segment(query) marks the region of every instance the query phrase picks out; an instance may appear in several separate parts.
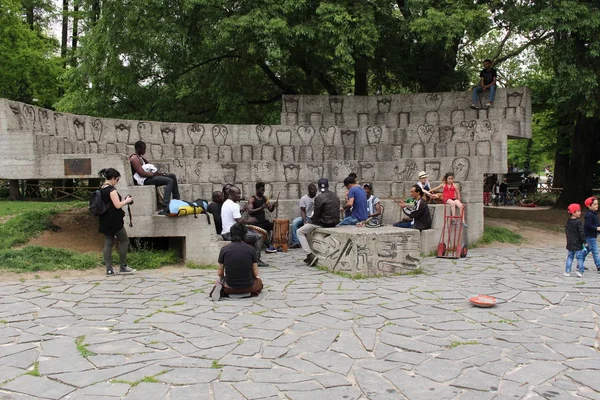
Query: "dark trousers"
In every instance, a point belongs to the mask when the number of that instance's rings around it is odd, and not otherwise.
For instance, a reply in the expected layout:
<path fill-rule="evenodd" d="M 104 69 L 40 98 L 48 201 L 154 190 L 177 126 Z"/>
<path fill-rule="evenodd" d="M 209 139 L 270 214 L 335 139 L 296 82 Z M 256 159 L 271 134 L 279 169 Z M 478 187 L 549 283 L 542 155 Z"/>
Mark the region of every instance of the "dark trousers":
<path fill-rule="evenodd" d="M 172 174 L 166 174 L 164 175 L 158 175 L 145 179 L 144 185 L 165 186 L 164 197 L 164 202 L 162 205 L 163 209 L 168 209 L 170 199 L 172 194 L 173 199 L 180 199 L 180 197 L 176 175 Z"/>
<path fill-rule="evenodd" d="M 250 293 L 255 296 L 259 294 L 263 288 L 263 284 L 260 278 L 255 278 L 252 286 L 244 288 L 232 288 L 225 285 L 223 287 L 223 293 L 228 294 L 237 294 Z"/>
<path fill-rule="evenodd" d="M 252 246 L 254 246 L 257 258 L 260 265 L 262 247 L 263 245 L 263 240 L 261 235 L 253 231 L 249 230 L 247 234 L 244 238 L 244 242 Z M 221 235 L 223 239 L 227 241 L 231 241 L 231 237 L 229 232 Z"/>
<path fill-rule="evenodd" d="M 270 238 L 271 232 L 273 229 L 273 222 L 272 222 L 268 220 L 265 220 L 261 221 L 257 221 L 251 224 L 259 227 L 267 231 L 267 238 L 264 242 L 264 243 L 267 248 L 271 246 Z"/>
<path fill-rule="evenodd" d="M 103 254 L 106 268 L 112 268 L 112 248 L 114 243 L 114 239 L 116 236 L 118 243 L 118 251 L 120 262 L 120 266 L 122 267 L 127 265 L 127 252 L 129 243 L 127 234 L 125 228 L 123 228 L 115 234 L 105 234 L 105 241 Z"/>

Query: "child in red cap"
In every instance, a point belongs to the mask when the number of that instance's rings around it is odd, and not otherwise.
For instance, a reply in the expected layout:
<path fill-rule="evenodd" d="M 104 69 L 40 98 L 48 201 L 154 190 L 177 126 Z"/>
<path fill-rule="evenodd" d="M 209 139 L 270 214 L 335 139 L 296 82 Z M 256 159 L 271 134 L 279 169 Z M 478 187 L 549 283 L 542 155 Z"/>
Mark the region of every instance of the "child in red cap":
<path fill-rule="evenodd" d="M 586 246 L 588 246 L 580 219 L 581 213 L 581 209 L 580 205 L 575 203 L 569 205 L 567 209 L 571 217 L 567 221 L 565 227 L 568 254 L 566 262 L 566 266 L 564 276 L 570 276 L 572 263 L 575 257 L 577 260 L 577 277 L 583 277 L 584 269 L 584 261 L 587 254 Z"/>
<path fill-rule="evenodd" d="M 584 232 L 588 246 L 588 251 L 592 254 L 594 262 L 599 273 L 600 271 L 600 256 L 598 248 L 597 239 L 598 231 L 600 231 L 600 225 L 597 213 L 598 207 L 598 199 L 592 196 L 586 199 L 584 203 L 588 210 L 585 216 L 584 223 Z"/>

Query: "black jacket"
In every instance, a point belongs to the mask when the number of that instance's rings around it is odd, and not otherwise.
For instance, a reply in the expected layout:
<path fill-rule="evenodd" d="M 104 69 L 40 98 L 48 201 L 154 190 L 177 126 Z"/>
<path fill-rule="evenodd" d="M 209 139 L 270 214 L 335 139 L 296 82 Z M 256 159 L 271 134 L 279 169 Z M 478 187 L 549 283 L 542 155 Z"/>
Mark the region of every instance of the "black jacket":
<path fill-rule="evenodd" d="M 596 238 L 598 234 L 597 228 L 600 224 L 599 223 L 598 215 L 594 211 L 588 210 L 585 216 L 584 229 L 584 233 L 586 237 L 592 237 Z"/>
<path fill-rule="evenodd" d="M 586 239 L 584 235 L 583 227 L 579 219 L 573 219 L 571 218 L 566 221 L 565 228 L 567 243 L 566 249 L 570 251 L 578 251 L 582 249 L 585 243 L 587 243 Z"/>
<path fill-rule="evenodd" d="M 430 213 L 428 206 L 425 201 L 421 197 L 416 203 L 415 209 L 411 210 L 406 207 L 403 210 L 404 214 L 405 214 L 409 217 L 414 219 L 414 227 L 420 231 L 430 229 L 432 224 Z"/>
<path fill-rule="evenodd" d="M 310 223 L 324 227 L 334 227 L 340 222 L 340 201 L 336 194 L 330 191 L 321 192 L 317 197 L 315 197 L 313 214 Z"/>

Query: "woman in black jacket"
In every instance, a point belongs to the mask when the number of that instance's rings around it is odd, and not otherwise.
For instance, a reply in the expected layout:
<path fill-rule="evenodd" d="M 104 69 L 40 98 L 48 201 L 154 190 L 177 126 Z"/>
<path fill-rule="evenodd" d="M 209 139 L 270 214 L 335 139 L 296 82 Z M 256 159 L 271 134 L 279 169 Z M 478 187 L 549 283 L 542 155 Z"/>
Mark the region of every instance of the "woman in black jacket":
<path fill-rule="evenodd" d="M 397 227 L 408 228 L 414 228 L 420 231 L 430 229 L 432 222 L 428 206 L 424 198 L 424 193 L 421 187 L 417 185 L 413 185 L 410 190 L 410 195 L 415 201 L 415 209 L 409 209 L 404 201 L 400 201 L 400 206 L 404 214 L 405 214 L 413 220 L 411 221 L 402 221 L 393 225 Z"/>
<path fill-rule="evenodd" d="M 105 234 L 105 241 L 103 254 L 106 268 L 106 275 L 111 276 L 116 275 L 112 266 L 112 249 L 115 236 L 118 242 L 118 252 L 120 260 L 120 274 L 129 274 L 136 271 L 127 266 L 126 258 L 129 243 L 127 233 L 124 226 L 124 219 L 125 213 L 122 208 L 126 205 L 133 203 L 131 196 L 127 196 L 124 200 L 119 195 L 115 186 L 119 181 L 121 176 L 119 172 L 111 167 L 100 171 L 98 174 L 106 179 L 100 190 L 102 201 L 107 207 L 107 211 L 99 216 L 99 232 Z"/>

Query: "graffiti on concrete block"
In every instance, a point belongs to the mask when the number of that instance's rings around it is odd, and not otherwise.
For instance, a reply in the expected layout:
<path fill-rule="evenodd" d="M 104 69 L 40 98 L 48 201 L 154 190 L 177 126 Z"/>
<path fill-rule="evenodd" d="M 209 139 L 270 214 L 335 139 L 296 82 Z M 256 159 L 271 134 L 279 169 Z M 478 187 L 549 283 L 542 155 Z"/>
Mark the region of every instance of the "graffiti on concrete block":
<path fill-rule="evenodd" d="M 216 145 L 221 145 L 225 144 L 228 134 L 228 128 L 223 125 L 214 125 L 212 129 L 212 133 L 215 146 Z"/>
<path fill-rule="evenodd" d="M 205 130 L 204 126 L 197 124 L 187 125 L 186 131 L 188 136 L 189 137 L 192 144 L 197 145 L 199 144 L 203 136 L 204 136 Z"/>
<path fill-rule="evenodd" d="M 366 130 L 368 144 L 372 145 L 375 144 L 379 144 L 382 138 L 383 129 L 379 126 L 368 126 Z"/>

